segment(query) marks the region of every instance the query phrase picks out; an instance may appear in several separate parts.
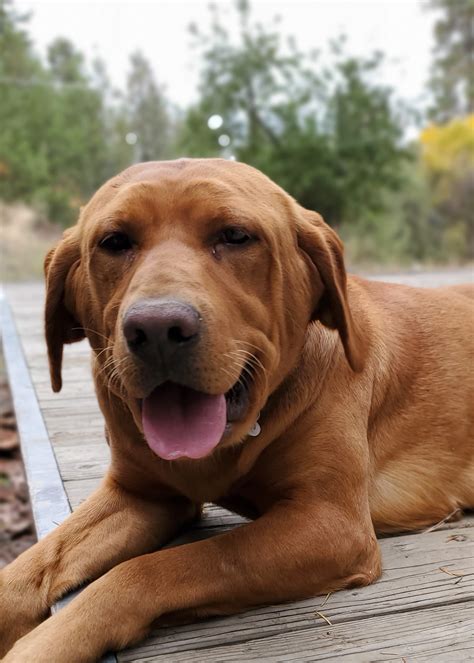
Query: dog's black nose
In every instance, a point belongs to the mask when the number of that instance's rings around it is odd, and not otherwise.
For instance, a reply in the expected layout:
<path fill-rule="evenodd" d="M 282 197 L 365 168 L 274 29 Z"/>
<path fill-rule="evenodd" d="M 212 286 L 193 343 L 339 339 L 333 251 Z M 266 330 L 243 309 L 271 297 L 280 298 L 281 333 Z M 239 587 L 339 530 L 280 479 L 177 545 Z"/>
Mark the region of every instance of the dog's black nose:
<path fill-rule="evenodd" d="M 133 304 L 126 313 L 123 320 L 123 332 L 129 348 L 132 352 L 148 362 L 158 359 L 170 361 L 176 353 L 193 346 L 199 337 L 201 319 L 197 310 L 191 305 L 175 300 L 150 299 L 140 301 Z"/>

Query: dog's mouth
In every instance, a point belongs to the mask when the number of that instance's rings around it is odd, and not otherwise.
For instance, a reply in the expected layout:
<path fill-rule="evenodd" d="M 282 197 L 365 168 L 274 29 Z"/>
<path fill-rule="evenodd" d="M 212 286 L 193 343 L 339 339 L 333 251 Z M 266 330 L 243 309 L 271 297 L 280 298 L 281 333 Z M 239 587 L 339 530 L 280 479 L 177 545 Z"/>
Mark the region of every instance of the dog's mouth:
<path fill-rule="evenodd" d="M 166 460 L 173 460 L 185 457 L 195 459 L 206 457 L 216 447 L 231 424 L 243 418 L 249 407 L 249 390 L 246 381 L 242 378 L 225 394 L 213 395 L 198 391 L 183 385 L 168 381 L 155 388 L 142 402 L 142 422 L 146 442 L 155 454 Z"/>

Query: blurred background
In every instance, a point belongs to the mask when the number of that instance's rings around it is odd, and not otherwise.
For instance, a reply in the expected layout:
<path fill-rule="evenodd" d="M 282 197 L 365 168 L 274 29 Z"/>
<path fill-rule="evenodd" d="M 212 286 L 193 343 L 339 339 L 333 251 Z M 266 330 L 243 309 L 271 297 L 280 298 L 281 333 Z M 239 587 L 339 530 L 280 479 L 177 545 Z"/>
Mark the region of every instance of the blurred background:
<path fill-rule="evenodd" d="M 305 206 L 319 211 L 344 239 L 349 266 L 367 270 L 467 264 L 474 256 L 474 0 L 318 0 L 271 2 L 263 0 L 181 1 L 0 0 L 0 172 L 1 278 L 7 281 L 40 277 L 44 253 L 64 228 L 76 221 L 78 211 L 102 182 L 133 162 L 187 156 L 217 156 L 244 161 L 263 170 Z"/>

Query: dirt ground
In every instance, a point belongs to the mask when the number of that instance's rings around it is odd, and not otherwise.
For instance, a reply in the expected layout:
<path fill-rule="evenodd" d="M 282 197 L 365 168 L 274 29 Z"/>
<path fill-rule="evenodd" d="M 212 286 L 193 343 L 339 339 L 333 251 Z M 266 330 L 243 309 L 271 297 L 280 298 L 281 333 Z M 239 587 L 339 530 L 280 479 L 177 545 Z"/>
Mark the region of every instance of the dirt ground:
<path fill-rule="evenodd" d="M 33 544 L 36 540 L 29 503 L 29 497 L 24 472 L 14 414 L 2 357 L 0 355 L 0 569 Z"/>
<path fill-rule="evenodd" d="M 43 264 L 46 253 L 57 241 L 61 237 L 62 229 L 56 225 L 49 223 L 35 210 L 21 203 L 8 205 L 0 201 L 0 281 L 5 282 L 43 279 Z"/>

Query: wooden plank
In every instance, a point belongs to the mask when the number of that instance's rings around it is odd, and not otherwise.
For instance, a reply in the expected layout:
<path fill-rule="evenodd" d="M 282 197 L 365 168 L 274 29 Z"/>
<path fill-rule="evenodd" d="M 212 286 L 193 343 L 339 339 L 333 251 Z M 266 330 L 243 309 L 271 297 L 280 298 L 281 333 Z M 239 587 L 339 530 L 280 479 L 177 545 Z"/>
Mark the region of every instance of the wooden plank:
<path fill-rule="evenodd" d="M 64 481 L 64 486 L 71 504 L 72 509 L 75 509 L 99 486 L 101 479 L 97 477 L 95 478 L 85 478 L 78 480 L 74 480 Z"/>
<path fill-rule="evenodd" d="M 55 452 L 58 447 L 63 448 L 79 446 L 83 444 L 95 445 L 100 448 L 102 446 L 107 446 L 105 441 L 103 424 L 98 424 L 89 430 L 82 430 L 74 426 L 73 421 L 60 427 L 53 426 L 46 416 L 45 418 L 51 442 L 52 441 Z M 59 468 L 62 470 L 62 463 Z"/>
<path fill-rule="evenodd" d="M 82 429 L 85 433 L 89 428 L 93 429 L 98 426 L 104 432 L 104 421 L 99 409 L 95 407 L 92 411 L 82 410 L 78 408 L 74 409 L 71 405 L 65 408 L 47 408 L 45 411 L 45 418 L 55 422 L 57 427 L 60 428 L 62 423 L 67 423 L 72 424 L 76 431 Z"/>
<path fill-rule="evenodd" d="M 108 447 L 105 443 L 95 445 L 83 443 L 75 446 L 73 445 L 64 446 L 60 445 L 56 445 L 55 452 L 58 463 L 61 468 L 61 474 L 63 481 L 91 478 L 102 478 L 105 474 L 110 463 L 110 453 Z"/>
<path fill-rule="evenodd" d="M 356 621 L 360 628 L 367 618 L 409 611 L 423 610 L 444 605 L 451 605 L 454 612 L 457 604 L 472 600 L 474 595 L 474 535 L 472 530 L 461 528 L 456 530 L 401 536 L 382 540 L 383 570 L 382 578 L 376 583 L 367 587 L 342 591 L 332 594 L 323 606 L 324 597 L 317 597 L 303 601 L 266 607 L 244 613 L 236 617 L 228 617 L 210 620 L 190 625 L 176 626 L 157 629 L 140 647 L 133 649 L 137 657 L 152 651 L 161 656 L 249 641 L 265 636 L 274 636 L 303 631 L 318 625 L 317 611 L 322 611 L 333 624 Z M 454 576 L 444 572 L 441 568 L 464 576 Z"/>
<path fill-rule="evenodd" d="M 472 604 L 461 604 L 373 617 L 360 621 L 354 621 L 330 626 L 321 620 L 304 630 L 271 636 L 262 631 L 254 639 L 216 647 L 189 649 L 185 651 L 161 653 L 141 647 L 118 653 L 117 658 L 120 663 L 142 663 L 149 662 L 184 663 L 202 661 L 207 663 L 238 662 L 305 662 L 324 661 L 328 663 L 337 663 L 342 660 L 351 663 L 368 663 L 388 661 L 427 663 L 449 663 L 474 661 L 474 651 L 472 633 Z"/>
<path fill-rule="evenodd" d="M 89 445 L 99 447 L 106 446 L 103 427 L 100 427 L 93 431 L 72 430 L 66 433 L 64 430 L 55 430 L 49 431 L 51 440 L 55 449 L 58 447 L 65 448 L 70 446 L 73 447 L 80 446 L 86 442 Z"/>
<path fill-rule="evenodd" d="M 98 426 L 104 432 L 104 420 L 97 403 L 91 402 L 89 408 L 74 407 L 72 400 L 66 405 L 62 403 L 62 407 L 58 407 L 59 403 L 50 404 L 50 402 L 44 407 L 45 419 L 49 419 L 59 431 L 64 424 L 66 431 L 70 429 L 69 423 L 73 422 L 75 432 L 92 430 Z"/>
<path fill-rule="evenodd" d="M 96 395 L 90 388 L 90 383 L 89 386 L 89 393 L 81 395 L 79 393 L 76 398 L 66 396 L 60 399 L 51 397 L 47 395 L 38 394 L 38 400 L 40 401 L 42 411 L 48 412 L 52 411 L 52 415 L 56 409 L 56 411 L 67 410 L 72 410 L 74 406 L 88 417 L 90 411 L 99 412 Z"/>
<path fill-rule="evenodd" d="M 67 359 L 63 371 L 63 381 L 64 387 L 73 386 L 76 382 L 85 381 L 89 378 L 90 380 L 90 368 L 86 361 L 84 366 L 75 367 L 67 366 Z M 39 370 L 34 368 L 31 372 L 34 382 L 46 387 L 50 384 L 49 377 L 49 373 L 46 368 Z"/>

